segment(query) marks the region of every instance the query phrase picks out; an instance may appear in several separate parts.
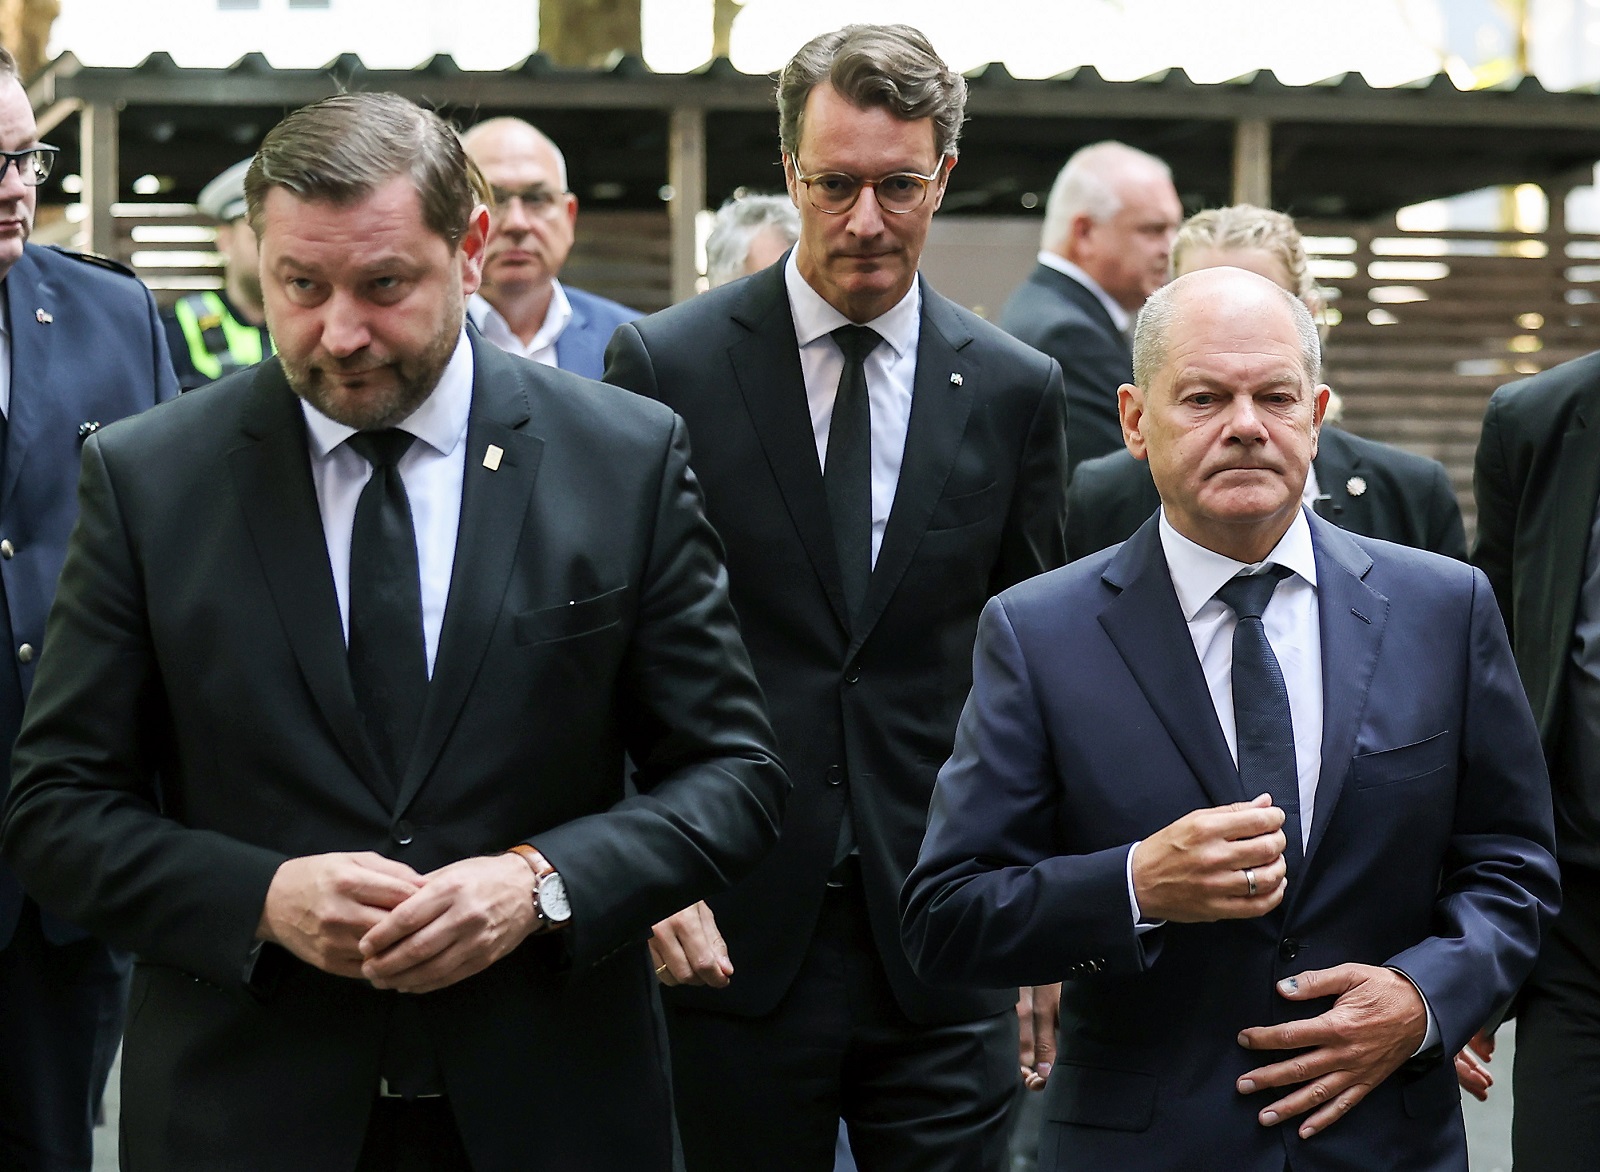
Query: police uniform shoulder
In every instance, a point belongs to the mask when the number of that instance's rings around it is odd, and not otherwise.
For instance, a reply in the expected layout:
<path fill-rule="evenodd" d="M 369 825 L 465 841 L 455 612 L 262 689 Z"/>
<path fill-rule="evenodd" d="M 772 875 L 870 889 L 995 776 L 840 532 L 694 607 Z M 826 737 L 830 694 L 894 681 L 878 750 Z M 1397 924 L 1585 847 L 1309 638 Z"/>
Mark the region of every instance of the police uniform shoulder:
<path fill-rule="evenodd" d="M 137 275 L 133 269 L 119 261 L 96 253 L 78 251 L 55 245 L 46 245 L 48 250 L 67 258 L 136 279 Z"/>

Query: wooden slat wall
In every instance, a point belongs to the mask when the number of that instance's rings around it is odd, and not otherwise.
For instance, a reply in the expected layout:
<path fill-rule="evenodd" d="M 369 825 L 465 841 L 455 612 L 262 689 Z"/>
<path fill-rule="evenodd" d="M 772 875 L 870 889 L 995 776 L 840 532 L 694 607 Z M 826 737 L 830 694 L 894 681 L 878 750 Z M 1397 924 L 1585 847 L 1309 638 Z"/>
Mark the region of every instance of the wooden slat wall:
<path fill-rule="evenodd" d="M 1502 384 L 1584 354 L 1600 345 L 1600 240 L 1598 235 L 1472 232 L 1407 233 L 1393 226 L 1300 220 L 1307 237 L 1354 240 L 1354 251 L 1326 249 L 1316 259 L 1354 268 L 1353 276 L 1318 276 L 1341 320 L 1330 330 L 1326 350 L 1327 379 L 1345 400 L 1343 424 L 1353 431 L 1439 459 L 1447 466 L 1461 501 L 1471 536 L 1477 516 L 1471 490 L 1472 461 L 1488 397 Z M 1432 266 L 1437 271 L 1396 275 L 1385 267 L 1396 263 Z M 1413 289 L 1425 300 L 1389 300 L 1410 296 Z"/>

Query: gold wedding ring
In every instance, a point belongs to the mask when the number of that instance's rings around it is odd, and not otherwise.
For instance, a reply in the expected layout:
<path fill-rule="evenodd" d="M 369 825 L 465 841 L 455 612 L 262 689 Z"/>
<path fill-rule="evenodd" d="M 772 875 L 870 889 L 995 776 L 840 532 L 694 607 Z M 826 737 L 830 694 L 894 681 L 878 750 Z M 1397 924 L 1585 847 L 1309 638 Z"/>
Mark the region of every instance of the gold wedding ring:
<path fill-rule="evenodd" d="M 659 980 L 668 967 L 668 963 L 663 963 L 654 970 Z"/>
<path fill-rule="evenodd" d="M 1243 872 L 1247 882 L 1248 896 L 1253 897 L 1257 895 L 1258 889 L 1254 871 L 1253 868 L 1245 868 Z"/>

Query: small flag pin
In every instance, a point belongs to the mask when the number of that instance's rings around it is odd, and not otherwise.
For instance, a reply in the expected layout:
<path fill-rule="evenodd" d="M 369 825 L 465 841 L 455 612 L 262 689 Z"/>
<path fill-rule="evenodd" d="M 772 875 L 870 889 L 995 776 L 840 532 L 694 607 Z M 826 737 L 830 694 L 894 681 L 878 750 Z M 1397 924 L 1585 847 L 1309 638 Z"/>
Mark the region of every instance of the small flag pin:
<path fill-rule="evenodd" d="M 963 378 L 960 373 L 952 372 L 950 375 L 950 382 L 952 385 L 959 386 L 963 385 Z"/>
<path fill-rule="evenodd" d="M 1346 487 L 1349 494 L 1354 497 L 1358 497 L 1364 494 L 1367 490 L 1367 484 L 1363 477 L 1357 476 L 1352 476 L 1347 480 Z"/>
<path fill-rule="evenodd" d="M 53 322 L 53 315 L 42 307 L 36 310 L 36 321 L 41 324 L 49 324 Z"/>
<path fill-rule="evenodd" d="M 499 469 L 504 452 L 501 447 L 491 444 L 487 448 L 483 461 L 483 466 L 491 472 Z"/>

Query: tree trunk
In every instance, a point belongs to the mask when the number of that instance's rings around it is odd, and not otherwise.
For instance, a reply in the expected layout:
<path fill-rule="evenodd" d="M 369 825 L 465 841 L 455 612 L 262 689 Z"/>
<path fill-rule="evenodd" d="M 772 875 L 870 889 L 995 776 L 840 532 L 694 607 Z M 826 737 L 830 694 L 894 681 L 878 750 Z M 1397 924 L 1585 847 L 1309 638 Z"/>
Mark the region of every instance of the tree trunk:
<path fill-rule="evenodd" d="M 713 20 L 713 41 L 712 58 L 726 58 L 731 56 L 730 51 L 731 28 L 746 0 L 715 0 Z"/>
<path fill-rule="evenodd" d="M 619 55 L 642 55 L 641 0 L 539 0 L 539 48 L 557 65 L 581 67 L 605 67 Z"/>
<path fill-rule="evenodd" d="M 60 12 L 60 0 L 0 0 L 0 43 L 6 46 L 17 60 L 19 73 L 25 81 L 32 78 L 46 63 L 46 51 L 53 22 Z"/>

